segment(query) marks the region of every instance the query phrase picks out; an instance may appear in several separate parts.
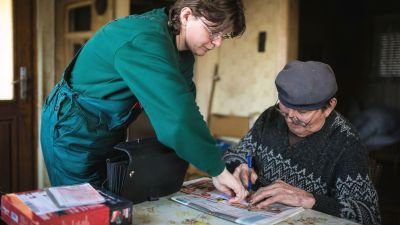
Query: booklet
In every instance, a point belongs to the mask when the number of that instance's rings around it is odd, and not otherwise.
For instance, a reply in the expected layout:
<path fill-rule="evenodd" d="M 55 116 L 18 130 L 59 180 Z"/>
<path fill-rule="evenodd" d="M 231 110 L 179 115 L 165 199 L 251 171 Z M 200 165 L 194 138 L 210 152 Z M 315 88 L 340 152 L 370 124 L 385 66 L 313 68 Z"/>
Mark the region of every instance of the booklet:
<path fill-rule="evenodd" d="M 229 203 L 230 197 L 221 192 L 217 191 L 213 185 L 211 179 L 207 178 L 201 178 L 185 184 L 180 191 L 186 194 L 171 197 L 172 200 L 203 212 L 240 224 L 274 224 L 286 219 L 304 210 L 302 207 L 293 207 L 282 204 L 273 204 L 265 208 L 259 209 L 251 205 L 245 200 L 238 203 Z"/>
<path fill-rule="evenodd" d="M 42 215 L 53 212 L 61 211 L 62 209 L 55 204 L 54 203 L 45 191 L 37 191 L 35 192 L 27 192 L 19 193 L 18 192 L 17 197 L 25 203 L 32 211 L 38 215 Z"/>
<path fill-rule="evenodd" d="M 88 183 L 84 183 L 82 184 L 65 186 L 53 187 L 46 189 L 47 194 L 52 198 L 59 207 L 63 208 L 68 207 L 72 207 L 86 205 L 96 204 L 105 202 L 105 198 L 98 193 L 95 188 Z"/>

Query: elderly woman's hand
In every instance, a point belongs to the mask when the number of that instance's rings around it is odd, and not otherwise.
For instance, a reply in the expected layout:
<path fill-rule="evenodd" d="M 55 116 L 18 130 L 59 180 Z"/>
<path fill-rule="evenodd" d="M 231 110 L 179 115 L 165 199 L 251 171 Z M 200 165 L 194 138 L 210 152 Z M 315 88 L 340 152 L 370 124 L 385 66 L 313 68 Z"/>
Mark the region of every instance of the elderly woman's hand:
<path fill-rule="evenodd" d="M 280 180 L 277 180 L 268 186 L 260 188 L 259 190 L 250 197 L 250 203 L 254 205 L 259 208 L 263 208 L 274 203 L 281 203 L 292 206 L 300 206 L 304 208 L 312 208 L 315 203 L 315 199 L 313 195 L 299 188 L 290 185 Z"/>
<path fill-rule="evenodd" d="M 254 170 L 250 168 L 248 168 L 248 165 L 244 163 L 243 163 L 236 167 L 236 168 L 233 174 L 233 176 L 240 180 L 243 186 L 247 189 L 248 187 L 249 175 L 252 184 L 256 184 L 255 183 L 258 177 Z"/>

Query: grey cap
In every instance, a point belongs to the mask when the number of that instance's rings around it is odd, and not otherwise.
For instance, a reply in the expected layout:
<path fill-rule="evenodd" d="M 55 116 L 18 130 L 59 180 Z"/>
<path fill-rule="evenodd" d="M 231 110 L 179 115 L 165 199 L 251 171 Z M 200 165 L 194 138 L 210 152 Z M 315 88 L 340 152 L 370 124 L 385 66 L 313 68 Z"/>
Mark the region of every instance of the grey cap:
<path fill-rule="evenodd" d="M 313 61 L 301 62 L 303 61 L 292 61 L 285 66 L 278 74 L 275 81 L 278 93 L 278 97 L 281 103 L 287 107 L 293 109 L 313 110 L 321 108 L 327 101 L 335 95 L 338 89 L 334 73 L 330 66 L 324 63 Z"/>

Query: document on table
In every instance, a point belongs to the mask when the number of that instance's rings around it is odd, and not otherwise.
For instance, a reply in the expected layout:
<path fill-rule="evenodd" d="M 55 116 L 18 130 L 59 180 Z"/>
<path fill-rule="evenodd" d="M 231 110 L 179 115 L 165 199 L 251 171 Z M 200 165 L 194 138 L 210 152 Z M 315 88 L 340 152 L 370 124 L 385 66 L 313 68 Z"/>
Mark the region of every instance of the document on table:
<path fill-rule="evenodd" d="M 244 201 L 237 203 L 229 203 L 229 197 L 223 193 L 216 190 L 215 189 L 210 179 L 201 179 L 182 187 L 181 191 L 186 194 L 172 197 L 172 200 L 203 212 L 240 224 L 273 224 L 281 221 L 304 210 L 302 207 L 293 207 L 282 204 L 273 204 L 262 209 L 251 206 L 248 202 Z"/>

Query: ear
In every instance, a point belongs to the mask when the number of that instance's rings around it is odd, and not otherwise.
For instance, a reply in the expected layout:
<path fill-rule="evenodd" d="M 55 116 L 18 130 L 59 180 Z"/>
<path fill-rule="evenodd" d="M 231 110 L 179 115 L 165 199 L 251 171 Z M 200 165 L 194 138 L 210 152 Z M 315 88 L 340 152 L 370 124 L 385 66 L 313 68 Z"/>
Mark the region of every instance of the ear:
<path fill-rule="evenodd" d="M 189 7 L 186 7 L 182 8 L 182 9 L 180 13 L 180 18 L 181 24 L 182 26 L 186 26 L 187 23 L 189 19 L 189 16 L 192 15 L 192 11 Z"/>
<path fill-rule="evenodd" d="M 328 117 L 332 111 L 333 111 L 337 104 L 337 100 L 336 98 L 332 98 L 329 102 L 329 107 L 325 110 L 323 112 L 326 118 L 327 117 Z"/>

